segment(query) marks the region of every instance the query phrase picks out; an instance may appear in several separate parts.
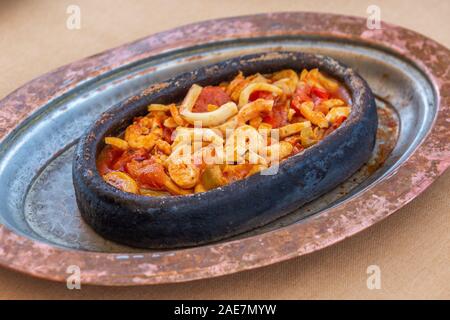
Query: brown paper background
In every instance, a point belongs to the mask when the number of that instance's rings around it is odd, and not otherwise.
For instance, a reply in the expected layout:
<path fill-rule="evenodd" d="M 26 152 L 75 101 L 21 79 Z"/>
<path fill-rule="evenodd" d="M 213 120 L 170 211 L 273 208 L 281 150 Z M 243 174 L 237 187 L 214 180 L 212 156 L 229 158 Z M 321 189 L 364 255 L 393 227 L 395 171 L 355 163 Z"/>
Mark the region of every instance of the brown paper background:
<path fill-rule="evenodd" d="M 387 219 L 351 238 L 318 252 L 264 268 L 222 277 L 188 283 L 156 286 L 114 288 L 83 286 L 81 290 L 68 290 L 65 284 L 36 279 L 0 268 L 0 299 L 76 298 L 159 299 L 269 299 L 368 298 L 373 299 L 390 298 L 450 298 L 450 171 L 448 171 L 420 196 Z M 241 0 L 141 1 L 136 0 L 108 1 L 0 0 L 0 98 L 37 76 L 73 61 L 151 34 L 188 23 L 221 17 L 275 11 L 316 11 L 365 16 L 368 4 L 380 5 L 382 19 L 420 32 L 450 47 L 450 1 L 442 0 L 411 1 L 403 0 L 379 1 L 320 0 L 262 1 Z M 67 30 L 66 25 L 66 8 L 70 3 L 81 6 L 81 30 Z M 378 290 L 366 289 L 367 267 L 374 264 L 381 268 L 382 289 Z"/>

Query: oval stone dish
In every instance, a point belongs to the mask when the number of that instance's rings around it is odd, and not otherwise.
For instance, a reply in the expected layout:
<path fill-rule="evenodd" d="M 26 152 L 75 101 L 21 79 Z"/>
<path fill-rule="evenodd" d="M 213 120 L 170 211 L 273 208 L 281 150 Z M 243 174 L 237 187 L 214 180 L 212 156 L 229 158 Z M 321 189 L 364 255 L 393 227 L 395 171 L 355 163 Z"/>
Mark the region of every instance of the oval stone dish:
<path fill-rule="evenodd" d="M 96 232 L 108 239 L 132 246 L 144 248 L 167 248 L 193 246 L 223 239 L 257 228 L 285 215 L 334 188 L 348 178 L 369 159 L 374 146 L 377 127 L 377 114 L 373 94 L 365 81 L 354 71 L 329 57 L 298 52 L 271 52 L 244 56 L 224 61 L 186 73 L 152 87 L 138 95 L 109 109 L 90 127 L 80 140 L 76 150 L 73 165 L 73 180 L 77 203 L 83 218 Z M 167 104 L 181 100 L 192 84 L 213 85 L 232 79 L 240 70 L 247 75 L 258 73 L 270 73 L 287 68 L 297 70 L 317 68 L 342 83 L 350 93 L 353 108 L 348 119 L 336 130 L 321 142 L 282 162 L 277 173 L 273 175 L 257 175 L 202 193 L 184 196 L 151 197 L 127 193 L 106 184 L 96 169 L 96 157 L 104 145 L 105 136 L 121 133 L 134 117 L 147 113 L 147 105 L 154 103 Z"/>

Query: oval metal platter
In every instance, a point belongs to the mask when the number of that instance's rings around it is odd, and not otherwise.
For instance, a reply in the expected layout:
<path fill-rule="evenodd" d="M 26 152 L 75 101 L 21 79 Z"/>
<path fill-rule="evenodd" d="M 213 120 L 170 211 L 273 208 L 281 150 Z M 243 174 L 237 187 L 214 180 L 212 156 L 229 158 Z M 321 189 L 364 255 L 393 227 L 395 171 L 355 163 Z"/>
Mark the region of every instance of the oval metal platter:
<path fill-rule="evenodd" d="M 33 80 L 0 101 L 0 265 L 38 277 L 60 281 L 66 281 L 68 266 L 80 266 L 82 283 L 105 285 L 140 285 L 186 281 L 217 276 L 264 266 L 322 249 L 346 238 L 389 216 L 424 191 L 450 165 L 450 52 L 445 47 L 415 32 L 384 23 L 381 30 L 368 30 L 364 18 L 314 13 L 276 13 L 240 17 L 197 23 L 154 35 L 71 64 Z M 270 224 L 232 238 L 208 245 L 177 250 L 155 251 L 130 248 L 107 241 L 96 234 L 81 219 L 75 201 L 71 175 L 71 166 L 74 148 L 78 138 L 95 118 L 111 106 L 180 73 L 219 61 L 251 53 L 277 50 L 302 51 L 328 55 L 352 67 L 367 80 L 377 98 L 379 122 L 376 147 L 370 161 L 353 176 L 334 190 L 290 214 Z"/>

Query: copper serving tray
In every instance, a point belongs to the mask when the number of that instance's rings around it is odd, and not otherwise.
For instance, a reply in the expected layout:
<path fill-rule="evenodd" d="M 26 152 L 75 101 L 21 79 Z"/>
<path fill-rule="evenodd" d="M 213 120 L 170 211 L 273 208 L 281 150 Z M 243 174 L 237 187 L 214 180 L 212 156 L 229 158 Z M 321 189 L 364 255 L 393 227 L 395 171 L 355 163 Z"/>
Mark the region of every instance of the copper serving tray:
<path fill-rule="evenodd" d="M 415 32 L 384 23 L 381 30 L 368 30 L 364 18 L 314 13 L 274 13 L 207 21 L 163 32 L 60 68 L 28 83 L 0 101 L 0 265 L 38 277 L 60 281 L 66 281 L 68 265 L 80 266 L 82 284 L 119 285 L 136 285 L 178 282 L 217 276 L 260 267 L 316 251 L 346 238 L 389 216 L 424 191 L 450 165 L 450 52 L 445 47 Z M 75 203 L 71 178 L 73 147 L 84 130 L 99 114 L 114 104 L 176 74 L 218 61 L 245 54 L 272 50 L 297 50 L 329 55 L 356 69 L 369 83 L 376 95 L 380 122 L 376 147 L 371 161 L 351 178 L 333 191 L 291 214 L 268 225 L 237 237 L 209 245 L 171 251 L 154 251 L 129 248 L 107 241 L 95 234 L 81 219 Z"/>

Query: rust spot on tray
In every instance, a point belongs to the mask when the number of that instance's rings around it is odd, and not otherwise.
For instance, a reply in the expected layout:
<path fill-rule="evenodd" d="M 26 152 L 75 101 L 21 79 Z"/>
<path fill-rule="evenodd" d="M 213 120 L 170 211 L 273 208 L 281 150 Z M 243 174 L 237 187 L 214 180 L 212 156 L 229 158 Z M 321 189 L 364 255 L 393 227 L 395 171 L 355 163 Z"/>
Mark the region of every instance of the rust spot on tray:
<path fill-rule="evenodd" d="M 395 108 L 390 105 L 389 101 L 376 95 L 378 108 L 377 108 L 379 123 L 377 134 L 377 143 L 374 151 L 374 155 L 365 168 L 369 176 L 382 166 L 394 148 L 397 142 L 399 134 L 399 121 L 398 117 L 395 113 Z"/>

